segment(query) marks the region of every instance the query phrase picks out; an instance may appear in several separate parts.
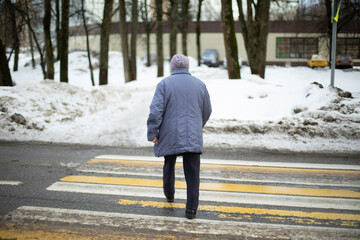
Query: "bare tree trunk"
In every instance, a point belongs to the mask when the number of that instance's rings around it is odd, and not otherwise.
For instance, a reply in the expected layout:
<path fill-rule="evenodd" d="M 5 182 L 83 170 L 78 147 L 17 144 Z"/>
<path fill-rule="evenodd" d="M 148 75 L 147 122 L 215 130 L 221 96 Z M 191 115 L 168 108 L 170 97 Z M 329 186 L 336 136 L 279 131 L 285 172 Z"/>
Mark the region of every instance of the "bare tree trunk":
<path fill-rule="evenodd" d="M 149 67 L 151 66 L 151 62 L 150 47 L 150 31 L 148 32 L 147 30 L 146 35 L 146 45 L 147 59 L 146 66 Z"/>
<path fill-rule="evenodd" d="M 137 0 L 133 0 L 132 3 L 132 14 L 131 33 L 131 77 L 130 81 L 138 79 L 137 78 L 137 70 L 136 61 L 137 53 L 136 48 L 137 40 L 138 20 L 138 2 Z"/>
<path fill-rule="evenodd" d="M 170 60 L 177 52 L 177 31 L 178 21 L 178 0 L 170 0 L 170 4 L 169 9 L 170 15 L 169 19 L 170 23 L 170 34 L 169 38 L 170 42 Z"/>
<path fill-rule="evenodd" d="M 30 44 L 31 58 L 32 68 L 35 69 L 36 65 L 34 57 L 34 49 L 33 45 L 32 34 L 30 29 L 28 26 L 28 33 Z M 29 11 L 28 1 L 25 1 L 25 6 L 26 10 L 25 8 L 26 13 L 25 13 L 31 20 L 30 9 Z"/>
<path fill-rule="evenodd" d="M 222 0 L 222 8 L 221 13 L 223 33 L 226 53 L 228 75 L 229 79 L 240 79 L 240 68 L 238 60 L 238 49 L 235 30 L 232 7 L 232 0 Z"/>
<path fill-rule="evenodd" d="M 32 28 L 30 16 L 25 12 L 21 9 L 18 8 L 15 10 L 19 11 L 20 15 L 21 13 L 22 15 L 25 20 L 30 32 L 31 33 L 34 40 L 40 56 L 40 63 L 44 79 L 46 78 L 45 64 L 44 59 L 43 53 L 40 45 L 35 32 L 33 28 Z"/>
<path fill-rule="evenodd" d="M 126 9 L 125 2 L 124 0 L 120 0 L 119 2 L 120 16 L 120 31 L 121 35 L 122 51 L 123 56 L 124 74 L 126 84 L 127 82 L 131 81 L 131 72 L 129 56 L 128 42 L 127 33 L 126 14 Z"/>
<path fill-rule="evenodd" d="M 46 68 L 47 66 L 46 77 L 48 79 L 54 79 L 54 62 L 53 49 L 51 39 L 51 0 L 44 0 L 44 17 L 43 21 L 44 33 L 45 48 L 46 54 Z"/>
<path fill-rule="evenodd" d="M 62 0 L 61 23 L 61 39 L 60 44 L 61 48 L 60 57 L 60 81 L 63 82 L 68 82 L 68 49 L 69 29 L 69 6 L 70 8 L 69 1 L 71 0 Z"/>
<path fill-rule="evenodd" d="M 30 44 L 31 60 L 33 70 L 34 69 L 36 68 L 36 64 L 34 56 L 34 49 L 32 37 L 30 29 L 29 28 L 28 33 Z"/>
<path fill-rule="evenodd" d="M 162 18 L 163 13 L 162 8 L 162 0 L 156 0 L 156 31 L 157 51 L 157 77 L 161 77 L 164 76 L 163 57 L 163 41 Z"/>
<path fill-rule="evenodd" d="M 187 56 L 187 33 L 188 29 L 189 11 L 189 0 L 182 0 L 182 13 L 183 17 L 182 34 L 182 51 L 183 55 Z"/>
<path fill-rule="evenodd" d="M 251 71 L 252 74 L 258 74 L 261 78 L 265 78 L 266 52 L 268 31 L 269 15 L 270 0 L 264 0 L 260 3 L 258 0 L 257 4 L 251 0 L 247 0 L 247 20 L 246 22 L 242 7 L 242 0 L 237 0 L 239 11 L 239 19 L 241 27 L 246 49 Z M 253 9 L 255 10 L 255 14 L 253 13 Z"/>
<path fill-rule="evenodd" d="M 5 47 L 0 38 L 0 62 L 3 64 L 0 64 L 0 86 L 13 86 L 10 71 L 8 64 L 7 58 L 6 56 Z"/>
<path fill-rule="evenodd" d="M 84 28 L 86 37 L 86 41 L 87 53 L 89 66 L 91 79 L 92 85 L 93 86 L 95 86 L 93 71 L 92 63 L 91 61 L 91 57 L 89 41 L 89 33 L 87 25 L 87 20 L 85 16 L 84 1 L 85 0 L 81 0 L 81 11 L 83 23 Z"/>
<path fill-rule="evenodd" d="M 199 0 L 198 2 L 198 6 L 196 27 L 196 40 L 197 52 L 197 56 L 198 66 L 202 65 L 201 64 L 201 48 L 200 35 L 201 29 L 200 31 L 200 26 L 201 12 L 202 4 L 203 0 Z"/>
<path fill-rule="evenodd" d="M 141 12 L 141 17 L 145 25 L 146 39 L 146 46 L 147 60 L 146 65 L 147 67 L 151 66 L 150 46 L 150 35 L 152 27 L 152 23 L 149 21 L 148 14 L 148 5 L 147 0 L 143 0 L 142 2 L 141 0 L 141 8 L 140 6 Z"/>
<path fill-rule="evenodd" d="M 28 19 L 28 26 L 31 32 L 36 45 L 40 56 L 40 64 L 42 71 L 44 79 L 46 78 L 45 64 L 44 59 L 43 53 L 41 49 L 41 47 L 37 39 L 36 34 L 31 25 L 30 19 Z"/>
<path fill-rule="evenodd" d="M 55 1 L 56 5 L 55 9 L 56 11 L 56 36 L 57 50 L 57 54 L 56 61 L 60 60 L 61 44 L 61 39 L 60 22 L 60 0 L 57 0 Z"/>
<path fill-rule="evenodd" d="M 43 73 L 44 79 L 45 77 L 45 67 L 43 53 L 39 43 L 35 32 L 33 28 L 32 27 L 30 13 L 28 5 L 28 1 L 25 1 L 25 10 L 18 5 L 17 4 L 13 4 L 10 0 L 7 0 L 8 5 L 9 3 L 10 11 L 14 11 L 12 16 L 15 16 L 15 10 L 20 14 L 22 18 L 26 23 L 28 27 L 28 30 L 31 47 L 32 61 L 33 68 L 35 68 L 35 62 L 33 52 L 32 40 L 31 36 L 34 38 L 36 46 L 39 52 L 40 56 L 41 68 Z M 18 55 L 19 50 L 15 50 L 15 55 Z M 17 56 L 15 56 L 15 63 L 17 60 Z M 15 21 L 15 28 L 16 26 L 16 19 Z M 20 44 L 20 43 L 21 42 L 17 43 Z"/>
<path fill-rule="evenodd" d="M 109 40 L 111 24 L 111 21 L 113 4 L 113 0 L 107 0 L 109 1 L 105 1 L 105 4 L 103 14 L 103 19 L 101 27 L 100 51 L 99 76 L 99 85 L 104 85 L 108 84 L 108 62 Z"/>
<path fill-rule="evenodd" d="M 14 57 L 14 61 L 13 70 L 14 72 L 18 70 L 18 66 L 19 54 L 20 43 L 18 33 L 16 22 L 16 17 L 14 5 L 12 4 L 10 0 L 6 0 L 6 2 L 8 5 L 9 10 L 10 12 L 12 29 L 13 45 L 14 53 L 15 51 Z"/>

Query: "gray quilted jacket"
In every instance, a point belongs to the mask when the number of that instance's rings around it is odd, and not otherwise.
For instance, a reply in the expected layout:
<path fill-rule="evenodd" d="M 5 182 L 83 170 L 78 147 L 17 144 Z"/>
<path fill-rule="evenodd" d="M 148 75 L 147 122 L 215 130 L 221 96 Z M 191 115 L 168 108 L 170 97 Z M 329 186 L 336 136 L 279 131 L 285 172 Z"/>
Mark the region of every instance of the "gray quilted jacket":
<path fill-rule="evenodd" d="M 160 142 L 154 145 L 154 150 L 155 156 L 162 156 L 185 153 L 186 152 L 203 153 L 203 142 L 202 129 L 208 120 L 212 112 L 209 94 L 205 84 L 200 80 L 192 76 L 186 68 L 176 68 L 170 76 L 164 79 L 158 84 L 150 107 L 150 112 L 147 123 L 148 130 L 147 135 L 148 141 L 152 141 L 156 136 Z"/>

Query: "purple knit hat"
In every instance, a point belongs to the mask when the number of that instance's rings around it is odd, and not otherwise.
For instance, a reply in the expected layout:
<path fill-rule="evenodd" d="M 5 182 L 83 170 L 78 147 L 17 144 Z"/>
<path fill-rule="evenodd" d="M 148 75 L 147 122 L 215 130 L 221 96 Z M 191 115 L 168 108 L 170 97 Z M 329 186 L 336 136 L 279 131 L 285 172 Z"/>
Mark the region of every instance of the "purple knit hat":
<path fill-rule="evenodd" d="M 178 68 L 185 68 L 189 69 L 189 61 L 188 57 L 185 56 L 181 54 L 177 54 L 173 56 L 171 60 L 171 72 Z"/>

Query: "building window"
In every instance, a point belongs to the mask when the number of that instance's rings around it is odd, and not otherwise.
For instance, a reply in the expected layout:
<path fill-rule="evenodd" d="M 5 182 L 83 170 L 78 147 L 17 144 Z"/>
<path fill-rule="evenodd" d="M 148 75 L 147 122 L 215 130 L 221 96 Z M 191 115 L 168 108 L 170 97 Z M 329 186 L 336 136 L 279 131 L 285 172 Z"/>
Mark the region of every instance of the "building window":
<path fill-rule="evenodd" d="M 348 55 L 352 57 L 353 58 L 360 59 L 360 38 L 337 38 L 337 45 L 336 49 L 337 55 Z"/>
<path fill-rule="evenodd" d="M 277 44 L 276 57 L 279 58 L 289 58 L 290 52 L 290 43 L 289 38 L 277 38 Z"/>
<path fill-rule="evenodd" d="M 276 55 L 277 58 L 310 58 L 312 54 L 317 54 L 318 52 L 318 39 L 316 38 L 285 38 L 279 37 L 281 38 L 277 38 L 277 42 Z"/>

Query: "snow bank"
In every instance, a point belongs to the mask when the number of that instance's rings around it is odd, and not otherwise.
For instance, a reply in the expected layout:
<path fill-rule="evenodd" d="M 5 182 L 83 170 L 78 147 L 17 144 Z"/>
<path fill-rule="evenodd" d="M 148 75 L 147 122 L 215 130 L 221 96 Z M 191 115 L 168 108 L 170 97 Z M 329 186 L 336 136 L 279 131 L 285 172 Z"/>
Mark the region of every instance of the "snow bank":
<path fill-rule="evenodd" d="M 191 73 L 205 82 L 210 94 L 214 112 L 204 130 L 204 147 L 219 148 L 256 148 L 277 150 L 330 152 L 360 152 L 360 68 L 349 71 L 336 70 L 335 85 L 344 90 L 329 87 L 330 73 L 328 69 L 312 69 L 304 67 L 267 67 L 265 80 L 250 74 L 250 69 L 245 66 L 241 69 L 242 80 L 228 80 L 226 69 L 199 67 L 194 59 L 190 59 Z M 138 80 L 127 84 L 123 81 L 123 66 L 121 53 L 110 52 L 109 67 L 109 85 L 92 87 L 87 66 L 86 56 L 84 52 L 69 53 L 69 84 L 59 82 L 59 79 L 41 81 L 42 74 L 39 68 L 34 70 L 28 66 L 29 56 L 23 55 L 20 60 L 20 71 L 11 73 L 17 85 L 11 88 L 0 87 L 0 140 L 11 141 L 39 141 L 61 143 L 93 144 L 107 146 L 146 147 L 152 146 L 146 139 L 146 122 L 154 90 L 161 78 L 156 78 L 156 66 L 146 67 L 142 59 L 138 59 Z M 169 75 L 169 64 L 165 62 L 165 76 Z M 98 69 L 94 70 L 96 86 L 98 83 Z M 352 98 L 345 97 L 344 91 L 352 92 Z M 58 77 L 59 62 L 54 66 Z M 98 65 L 97 60 L 93 59 L 94 67 Z"/>

